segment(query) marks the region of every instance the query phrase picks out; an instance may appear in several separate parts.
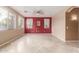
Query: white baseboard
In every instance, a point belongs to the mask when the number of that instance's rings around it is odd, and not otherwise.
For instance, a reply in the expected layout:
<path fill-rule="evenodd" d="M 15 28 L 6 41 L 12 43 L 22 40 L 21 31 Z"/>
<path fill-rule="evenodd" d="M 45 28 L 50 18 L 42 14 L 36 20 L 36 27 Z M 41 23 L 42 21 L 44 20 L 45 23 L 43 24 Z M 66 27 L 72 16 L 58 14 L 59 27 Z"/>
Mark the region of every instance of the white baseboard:
<path fill-rule="evenodd" d="M 65 42 L 79 42 L 79 40 L 68 40 Z"/>

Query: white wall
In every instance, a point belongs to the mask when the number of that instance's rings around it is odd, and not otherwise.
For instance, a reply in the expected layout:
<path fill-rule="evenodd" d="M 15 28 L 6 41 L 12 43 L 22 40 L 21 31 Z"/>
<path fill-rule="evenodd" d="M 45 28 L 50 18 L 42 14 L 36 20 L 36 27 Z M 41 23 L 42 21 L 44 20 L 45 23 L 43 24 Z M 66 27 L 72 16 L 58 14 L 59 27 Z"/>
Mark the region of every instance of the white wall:
<path fill-rule="evenodd" d="M 52 35 L 53 35 L 59 39 L 60 39 L 65 42 L 65 13 L 69 7 L 65 7 L 62 11 L 58 12 L 52 19 L 53 19 L 52 23 L 53 21 L 52 28 Z"/>

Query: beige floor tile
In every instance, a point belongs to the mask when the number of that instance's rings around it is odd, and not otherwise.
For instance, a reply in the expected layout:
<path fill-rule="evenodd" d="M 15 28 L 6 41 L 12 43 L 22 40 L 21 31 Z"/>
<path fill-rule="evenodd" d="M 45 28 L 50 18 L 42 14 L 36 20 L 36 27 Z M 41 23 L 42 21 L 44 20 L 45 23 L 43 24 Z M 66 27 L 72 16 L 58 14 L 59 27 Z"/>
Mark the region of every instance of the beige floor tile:
<path fill-rule="evenodd" d="M 0 52 L 4 53 L 2 52 L 7 53 L 18 53 L 22 52 L 23 54 L 23 52 L 32 53 L 54 53 L 52 52 L 57 53 L 72 53 L 79 52 L 79 43 L 65 43 L 55 37 L 50 34 L 26 34 L 25 36 L 21 37 L 21 38 L 16 40 L 13 42 L 8 44 L 1 48 L 0 47 Z"/>

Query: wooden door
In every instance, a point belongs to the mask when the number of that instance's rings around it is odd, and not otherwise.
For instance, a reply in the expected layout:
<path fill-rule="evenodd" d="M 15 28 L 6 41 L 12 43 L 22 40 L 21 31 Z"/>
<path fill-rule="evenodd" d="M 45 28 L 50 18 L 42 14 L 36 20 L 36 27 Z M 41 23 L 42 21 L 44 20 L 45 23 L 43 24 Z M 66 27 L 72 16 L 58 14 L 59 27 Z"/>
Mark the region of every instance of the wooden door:
<path fill-rule="evenodd" d="M 78 40 L 78 15 L 79 17 L 78 13 L 79 11 L 77 9 L 73 9 L 71 12 L 67 13 L 66 14 L 66 40 L 70 40 L 68 41 L 74 40 L 72 41 Z M 73 17 L 72 18 L 72 16 L 73 16 Z"/>

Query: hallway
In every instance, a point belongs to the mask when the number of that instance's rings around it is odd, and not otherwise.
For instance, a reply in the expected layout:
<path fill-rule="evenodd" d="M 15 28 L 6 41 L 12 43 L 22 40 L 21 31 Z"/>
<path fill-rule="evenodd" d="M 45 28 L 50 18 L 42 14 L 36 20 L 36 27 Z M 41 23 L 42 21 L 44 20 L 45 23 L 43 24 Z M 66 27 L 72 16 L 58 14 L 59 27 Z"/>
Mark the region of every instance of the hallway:
<path fill-rule="evenodd" d="M 74 43 L 70 44 L 68 42 L 68 44 L 61 41 L 55 37 L 50 34 L 27 34 L 22 37 L 16 40 L 15 41 L 8 44 L 3 47 L 0 48 L 0 52 L 5 53 L 10 52 L 13 53 L 11 52 L 15 53 L 20 52 L 24 53 L 22 52 L 26 53 L 24 52 L 31 53 L 53 53 L 51 52 L 58 53 L 67 53 L 65 52 L 70 53 L 68 52 L 72 53 L 76 53 L 74 52 L 78 53 L 79 51 L 79 46 L 76 45 L 74 46 L 70 46 Z M 77 44 L 79 45 L 79 43 Z"/>

